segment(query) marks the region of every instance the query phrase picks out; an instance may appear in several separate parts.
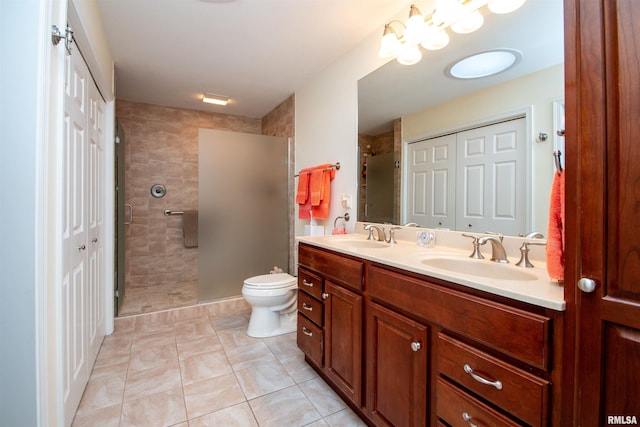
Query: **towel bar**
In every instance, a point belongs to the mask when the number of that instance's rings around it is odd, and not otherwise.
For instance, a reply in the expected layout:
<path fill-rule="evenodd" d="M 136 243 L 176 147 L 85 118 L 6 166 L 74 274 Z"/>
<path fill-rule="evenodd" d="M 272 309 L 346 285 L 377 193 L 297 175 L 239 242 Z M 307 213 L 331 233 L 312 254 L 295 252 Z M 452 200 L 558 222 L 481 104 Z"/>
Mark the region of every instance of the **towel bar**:
<path fill-rule="evenodd" d="M 340 162 L 336 162 L 335 164 L 331 164 L 331 165 L 324 169 L 322 170 L 329 170 L 335 168 L 336 170 L 340 170 L 341 164 L 340 166 Z M 300 176 L 299 175 L 299 172 L 298 174 L 293 175 L 296 177 Z"/>

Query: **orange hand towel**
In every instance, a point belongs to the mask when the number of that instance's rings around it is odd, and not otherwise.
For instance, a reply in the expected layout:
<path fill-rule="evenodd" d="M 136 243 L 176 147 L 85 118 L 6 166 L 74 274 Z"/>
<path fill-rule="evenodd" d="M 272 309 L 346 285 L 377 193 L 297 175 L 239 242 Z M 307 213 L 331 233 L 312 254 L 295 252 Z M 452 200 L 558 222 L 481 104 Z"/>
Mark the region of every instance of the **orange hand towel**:
<path fill-rule="evenodd" d="M 312 206 L 319 206 L 323 197 L 324 175 L 325 169 L 330 168 L 331 164 L 323 164 L 316 167 L 311 171 L 309 187 L 310 197 Z"/>
<path fill-rule="evenodd" d="M 320 190 L 321 194 L 321 199 L 318 205 L 314 206 L 312 201 L 312 214 L 314 218 L 319 219 L 327 219 L 329 215 L 330 201 L 331 196 L 330 185 L 331 180 L 335 177 L 335 169 L 331 168 L 323 171 L 322 178 L 322 185 Z"/>
<path fill-rule="evenodd" d="M 565 189 L 564 174 L 555 173 L 552 185 L 550 199 L 549 217 L 548 232 L 546 248 L 546 262 L 548 273 L 551 279 L 561 282 L 564 280 L 564 273 L 565 259 L 564 250 L 565 198 Z"/>
<path fill-rule="evenodd" d="M 296 204 L 303 205 L 307 201 L 309 193 L 309 183 L 310 173 L 308 169 L 303 169 L 299 174 L 298 178 L 298 183 L 296 195 Z"/>

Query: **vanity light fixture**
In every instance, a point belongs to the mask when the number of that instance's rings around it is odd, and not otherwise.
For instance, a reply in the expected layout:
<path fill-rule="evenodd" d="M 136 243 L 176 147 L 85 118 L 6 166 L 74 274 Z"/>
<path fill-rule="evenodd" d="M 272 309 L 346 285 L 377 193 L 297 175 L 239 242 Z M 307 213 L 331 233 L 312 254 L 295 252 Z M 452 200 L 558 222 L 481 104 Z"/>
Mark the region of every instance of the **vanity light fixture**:
<path fill-rule="evenodd" d="M 212 104 L 225 106 L 229 102 L 229 98 L 225 96 L 218 95 L 207 93 L 206 92 L 203 96 L 202 100 L 204 103 L 208 103 Z"/>
<path fill-rule="evenodd" d="M 472 79 L 490 76 L 503 72 L 517 64 L 522 59 L 522 55 L 519 51 L 511 49 L 496 49 L 474 54 L 461 59 L 450 65 L 446 69 L 445 74 L 449 77 L 460 79 Z"/>
<path fill-rule="evenodd" d="M 436 7 L 431 13 L 423 15 L 415 5 L 411 5 L 408 19 L 405 23 L 395 20 L 390 22 L 385 25 L 380 47 L 379 56 L 383 58 L 394 57 L 402 64 L 411 65 L 420 61 L 422 56 L 419 45 L 428 50 L 436 50 L 444 48 L 449 42 L 448 28 L 455 32 L 462 34 L 470 33 L 480 28 L 485 21 L 479 9 L 487 5 L 490 11 L 499 14 L 509 13 L 519 8 L 527 0 L 436 0 Z"/>

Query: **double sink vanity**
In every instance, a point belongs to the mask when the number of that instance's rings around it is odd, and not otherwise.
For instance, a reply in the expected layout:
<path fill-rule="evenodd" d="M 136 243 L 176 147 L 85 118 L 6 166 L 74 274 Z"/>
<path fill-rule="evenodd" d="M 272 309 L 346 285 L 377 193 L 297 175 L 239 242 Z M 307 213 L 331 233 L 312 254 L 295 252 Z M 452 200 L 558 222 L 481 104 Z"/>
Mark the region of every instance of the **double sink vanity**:
<path fill-rule="evenodd" d="M 492 247 L 488 244 L 477 247 L 486 259 L 470 258 L 476 239 L 457 232 L 437 230 L 433 247 L 420 245 L 420 228 L 403 227 L 394 229 L 396 243 L 367 238 L 369 234 L 359 222 L 356 234 L 329 236 L 298 237 L 298 318 L 297 341 L 307 361 L 368 424 L 379 426 L 459 426 L 560 425 L 553 410 L 560 397 L 562 324 L 564 307 L 563 288 L 549 279 L 545 267 L 543 246 L 531 246 L 527 255 L 534 267 L 519 267 L 521 244 L 532 239 L 505 237 L 503 243 L 509 263 L 491 262 Z M 391 226 L 381 226 L 387 239 Z"/>

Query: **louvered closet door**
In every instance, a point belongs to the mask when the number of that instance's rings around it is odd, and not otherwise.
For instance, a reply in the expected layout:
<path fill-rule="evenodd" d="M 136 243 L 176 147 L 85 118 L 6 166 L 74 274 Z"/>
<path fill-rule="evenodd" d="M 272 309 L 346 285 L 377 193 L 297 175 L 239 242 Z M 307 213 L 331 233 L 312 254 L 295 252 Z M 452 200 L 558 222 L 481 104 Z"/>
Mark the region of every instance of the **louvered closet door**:
<path fill-rule="evenodd" d="M 62 222 L 62 273 L 60 293 L 60 339 L 64 425 L 70 425 L 81 398 L 104 334 L 104 253 L 103 249 L 104 175 L 104 114 L 105 104 L 97 90 L 86 65 L 78 51 L 74 50 L 66 59 L 65 79 L 64 138 L 62 157 Z"/>

